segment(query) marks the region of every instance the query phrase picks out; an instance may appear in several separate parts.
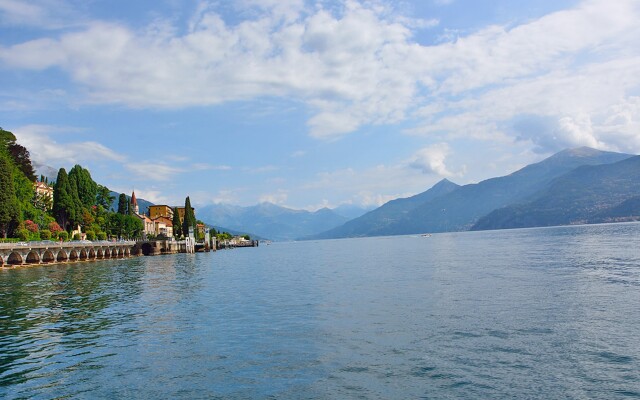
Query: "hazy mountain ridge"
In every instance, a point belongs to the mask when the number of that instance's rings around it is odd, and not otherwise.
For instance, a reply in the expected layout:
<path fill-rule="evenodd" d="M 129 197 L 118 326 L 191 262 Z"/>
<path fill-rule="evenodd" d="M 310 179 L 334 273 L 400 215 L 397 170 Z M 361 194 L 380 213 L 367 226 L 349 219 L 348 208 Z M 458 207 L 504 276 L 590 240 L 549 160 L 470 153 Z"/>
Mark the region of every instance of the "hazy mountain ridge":
<path fill-rule="evenodd" d="M 364 236 L 375 236 L 380 232 L 384 232 L 387 227 L 403 219 L 407 213 L 424 203 L 430 200 L 448 193 L 460 186 L 445 179 L 443 179 L 427 191 L 421 193 L 407 198 L 401 198 L 389 201 L 380 207 L 329 231 L 309 237 L 308 239 L 338 238 Z"/>
<path fill-rule="evenodd" d="M 411 234 L 429 232 L 460 231 L 471 229 L 479 220 L 495 210 L 517 204 L 526 203 L 533 196 L 547 188 L 558 178 L 580 167 L 610 164 L 633 157 L 634 155 L 602 151 L 585 147 L 562 151 L 540 162 L 529 165 L 507 176 L 488 179 L 479 183 L 460 186 L 438 196 L 424 197 L 422 203 L 418 205 L 406 199 L 400 199 L 390 202 L 358 219 L 349 222 L 342 226 L 315 236 L 312 238 L 327 238 Z M 399 219 L 387 219 L 385 210 L 394 210 L 393 215 L 404 215 Z M 421 195 L 426 195 L 431 190 L 408 199 L 419 199 Z"/>
<path fill-rule="evenodd" d="M 509 206 L 494 211 L 479 220 L 471 229 L 475 230 L 516 228 L 613 221 L 628 217 L 638 216 L 640 189 L 640 155 L 611 164 L 592 166 L 582 166 L 554 180 L 549 187 L 532 196 L 529 202 Z"/>
<path fill-rule="evenodd" d="M 312 212 L 304 210 L 295 210 L 283 207 L 270 203 L 262 203 L 254 206 L 244 207 L 222 204 L 214 204 L 201 207 L 197 210 L 198 218 L 206 222 L 216 225 L 222 225 L 240 231 L 250 231 L 259 236 L 274 240 L 292 240 L 327 230 L 340 225 L 350 219 L 338 214 L 332 210 L 325 208 Z"/>

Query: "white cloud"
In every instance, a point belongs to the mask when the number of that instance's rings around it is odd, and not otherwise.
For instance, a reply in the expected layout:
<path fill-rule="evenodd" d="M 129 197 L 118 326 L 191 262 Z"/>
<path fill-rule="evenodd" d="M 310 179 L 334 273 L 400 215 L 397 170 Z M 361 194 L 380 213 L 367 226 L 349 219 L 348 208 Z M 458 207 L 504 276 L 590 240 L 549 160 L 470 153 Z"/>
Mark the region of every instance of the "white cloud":
<path fill-rule="evenodd" d="M 426 174 L 436 174 L 442 177 L 460 176 L 464 174 L 464 170 L 459 173 L 454 173 L 449 170 L 445 164 L 445 161 L 450 152 L 449 146 L 445 143 L 440 143 L 423 148 L 416 152 L 409 162 L 409 166 L 419 170 Z"/>
<path fill-rule="evenodd" d="M 198 171 L 214 170 L 215 171 L 228 171 L 232 169 L 232 167 L 225 165 L 214 165 L 206 163 L 195 163 L 197 164 L 192 164 L 190 168 L 193 170 Z"/>
<path fill-rule="evenodd" d="M 41 164 L 49 165 L 54 167 L 58 166 L 67 165 L 99 159 L 120 162 L 125 161 L 125 156 L 116 152 L 105 146 L 97 142 L 92 141 L 59 143 L 50 136 L 53 134 L 70 133 L 78 130 L 75 128 L 70 128 L 42 125 L 28 125 L 13 130 L 18 142 L 29 149 L 32 160 Z"/>
<path fill-rule="evenodd" d="M 136 29 L 113 22 L 95 21 L 81 29 L 0 48 L 0 62 L 14 68 L 41 70 L 58 67 L 90 92 L 90 102 L 125 104 L 134 107 L 184 107 L 269 97 L 285 97 L 304 102 L 313 112 L 307 123 L 312 137 L 334 139 L 369 125 L 392 124 L 406 120 L 408 116 L 419 116 L 424 122 L 414 132 L 430 135 L 461 136 L 508 142 L 523 135 L 508 125 L 525 114 L 553 119 L 559 143 L 640 149 L 637 137 L 631 133 L 637 125 L 636 110 L 632 105 L 612 124 L 605 113 L 634 102 L 640 86 L 638 43 L 640 39 L 640 4 L 634 0 L 588 0 L 571 9 L 559 11 L 516 26 L 490 26 L 468 35 L 458 34 L 448 42 L 425 45 L 414 42 L 414 31 L 438 24 L 435 20 L 417 21 L 397 13 L 391 1 L 360 2 L 348 0 L 335 7 L 321 1 L 312 6 L 300 0 L 243 0 L 232 5 L 202 1 L 191 19 L 189 31 L 182 33 L 166 20 Z M 0 0 L 0 10 L 13 17 L 46 14 L 43 0 L 31 7 L 12 0 Z M 233 7 L 243 19 L 234 24 L 224 20 L 223 7 Z M 543 151 L 548 139 L 531 136 L 528 140 Z M 442 5 L 452 1 L 433 0 Z M 632 143 L 625 146 L 623 137 Z"/>
<path fill-rule="evenodd" d="M 81 24 L 83 20 L 82 15 L 71 7 L 65 0 L 32 0 L 28 1 L 16 0 L 0 0 L 0 22 L 7 25 L 25 25 L 35 27 L 42 29 L 58 29 L 71 26 L 76 26 Z"/>
<path fill-rule="evenodd" d="M 398 197 L 407 197 L 422 192 L 434 184 L 440 179 L 436 176 L 430 176 L 420 173 L 409 167 L 405 162 L 390 166 L 380 165 L 370 168 L 358 170 L 350 168 L 324 172 L 317 175 L 316 179 L 300 186 L 305 193 L 316 192 L 320 194 L 315 198 L 320 198 L 330 192 L 336 200 L 328 199 L 329 202 L 343 202 L 348 201 L 354 204 L 369 206 L 373 205 L 378 206 Z"/>
<path fill-rule="evenodd" d="M 183 168 L 171 166 L 164 163 L 142 161 L 144 162 L 131 162 L 126 164 L 124 167 L 134 174 L 139 178 L 152 181 L 170 181 L 177 175 L 188 171 Z"/>
<path fill-rule="evenodd" d="M 280 189 L 275 192 L 261 195 L 259 198 L 259 202 L 262 203 L 268 202 L 273 204 L 282 205 L 286 203 L 289 194 L 287 190 Z"/>

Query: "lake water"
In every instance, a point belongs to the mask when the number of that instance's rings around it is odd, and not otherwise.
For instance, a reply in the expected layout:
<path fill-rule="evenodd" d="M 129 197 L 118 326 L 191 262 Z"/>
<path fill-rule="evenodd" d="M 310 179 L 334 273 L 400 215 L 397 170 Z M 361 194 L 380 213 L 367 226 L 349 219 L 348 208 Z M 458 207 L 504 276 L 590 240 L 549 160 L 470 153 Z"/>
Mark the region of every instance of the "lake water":
<path fill-rule="evenodd" d="M 0 398 L 184 398 L 301 398 L 356 399 L 463 398 L 619 399 L 640 397 L 640 224 L 603 225 L 488 232 L 478 232 L 289 243 L 192 255 L 176 255 L 0 270 Z"/>

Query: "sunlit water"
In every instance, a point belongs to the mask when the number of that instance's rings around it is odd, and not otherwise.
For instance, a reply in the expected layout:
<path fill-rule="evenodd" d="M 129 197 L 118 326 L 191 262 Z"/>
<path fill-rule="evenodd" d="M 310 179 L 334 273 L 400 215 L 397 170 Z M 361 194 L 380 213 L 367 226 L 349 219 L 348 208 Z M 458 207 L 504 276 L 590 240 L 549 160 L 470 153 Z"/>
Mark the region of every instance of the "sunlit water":
<path fill-rule="evenodd" d="M 640 397 L 640 224 L 608 225 L 522 230 L 288 243 L 194 255 L 177 255 L 0 270 L 0 398 L 369 398 L 481 398 L 608 399 Z"/>

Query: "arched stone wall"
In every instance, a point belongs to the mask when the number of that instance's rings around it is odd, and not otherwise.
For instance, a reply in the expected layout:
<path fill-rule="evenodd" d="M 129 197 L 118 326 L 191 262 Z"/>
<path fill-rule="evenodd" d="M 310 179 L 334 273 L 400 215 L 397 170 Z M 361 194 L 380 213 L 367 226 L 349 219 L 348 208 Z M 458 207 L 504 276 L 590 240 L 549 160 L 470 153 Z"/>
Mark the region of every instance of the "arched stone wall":
<path fill-rule="evenodd" d="M 69 261 L 77 261 L 78 259 L 78 254 L 76 250 L 74 249 L 72 249 L 69 254 Z"/>
<path fill-rule="evenodd" d="M 26 257 L 26 263 L 29 264 L 38 264 L 40 261 L 40 257 L 37 251 L 33 250 L 29 252 Z"/>
<path fill-rule="evenodd" d="M 52 251 L 51 250 L 47 250 L 43 253 L 41 262 L 44 263 L 50 263 L 55 261 L 55 257 Z"/>
<path fill-rule="evenodd" d="M 23 259 L 21 255 L 20 254 L 16 252 L 12 252 L 8 257 L 7 262 L 8 265 L 19 265 L 23 263 Z"/>
<path fill-rule="evenodd" d="M 61 249 L 58 253 L 56 257 L 56 261 L 59 262 L 64 262 L 68 261 L 68 255 L 65 250 Z"/>

